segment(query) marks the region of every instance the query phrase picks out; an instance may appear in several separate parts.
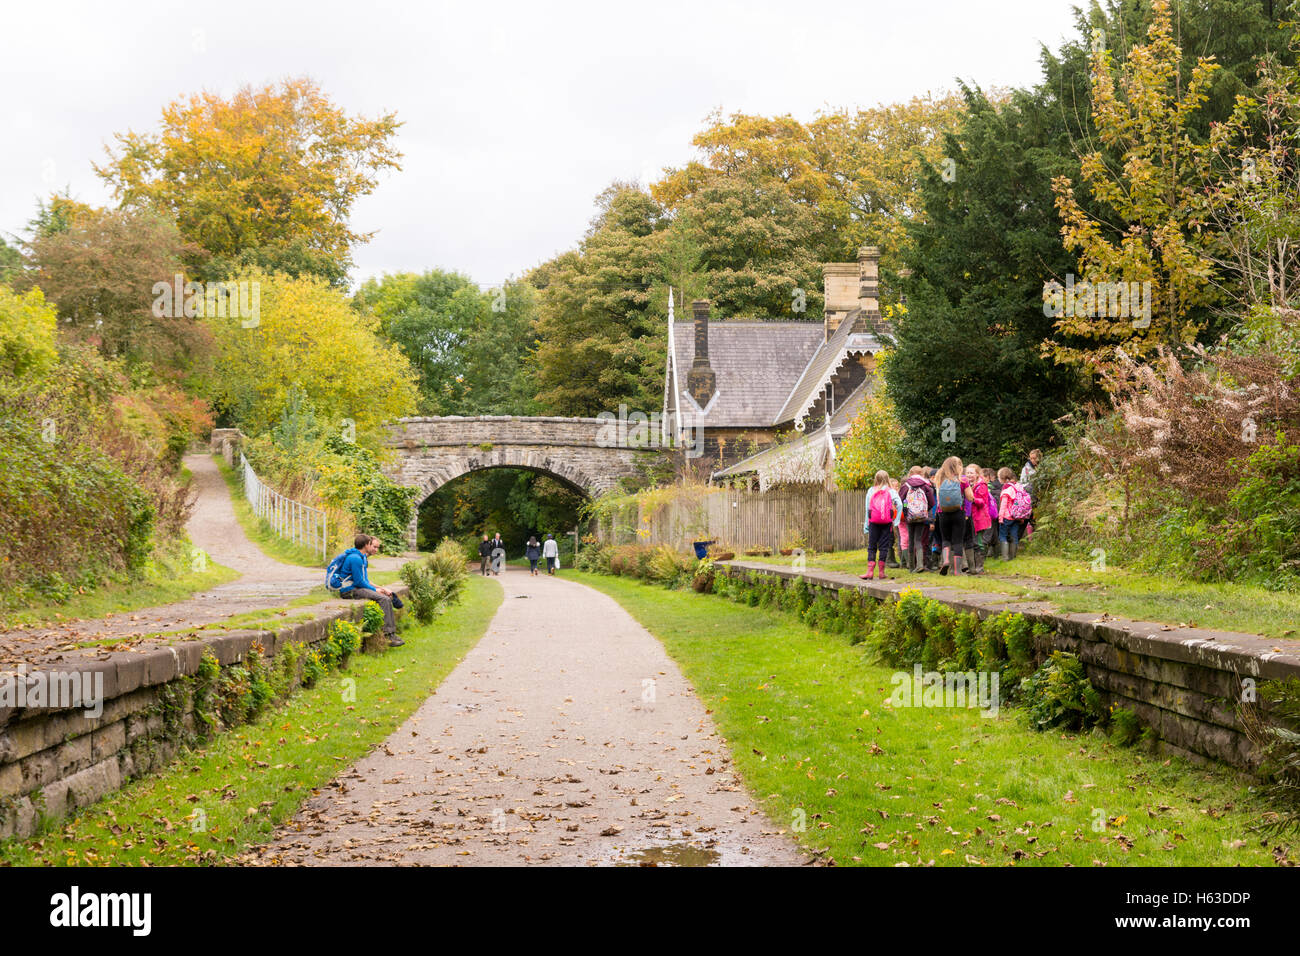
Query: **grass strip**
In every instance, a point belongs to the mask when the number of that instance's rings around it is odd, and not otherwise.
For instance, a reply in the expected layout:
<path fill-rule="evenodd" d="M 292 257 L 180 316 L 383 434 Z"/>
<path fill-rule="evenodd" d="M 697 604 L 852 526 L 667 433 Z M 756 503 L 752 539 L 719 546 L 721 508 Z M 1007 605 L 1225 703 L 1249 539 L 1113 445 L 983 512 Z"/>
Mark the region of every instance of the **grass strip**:
<path fill-rule="evenodd" d="M 198 593 L 237 579 L 240 573 L 207 559 L 202 570 L 194 570 L 189 541 L 182 541 L 157 551 L 137 578 L 110 582 L 97 587 L 80 590 L 63 602 L 53 601 L 5 610 L 0 616 L 0 630 L 14 630 L 54 623 L 101 619 L 108 616 L 185 600 Z"/>
<path fill-rule="evenodd" d="M 846 637 L 815 632 L 787 613 L 739 605 L 723 598 L 644 585 L 632 580 L 578 573 L 575 578 L 611 596 L 661 641 L 709 708 L 750 790 L 774 822 L 812 851 L 841 865 L 1269 865 L 1289 850 L 1250 831 L 1266 810 L 1245 777 L 1225 768 L 1206 768 L 1113 745 L 1103 736 L 1032 731 L 1021 712 L 1008 708 L 992 719 L 971 708 L 887 707 L 896 671 L 867 663 L 862 646 L 850 645 Z"/>
<path fill-rule="evenodd" d="M 247 537 L 267 556 L 283 563 L 307 567 L 324 569 L 327 559 L 313 549 L 287 540 L 276 534 L 269 523 L 257 517 L 245 495 L 237 472 L 229 467 L 220 455 L 212 455 L 227 486 L 236 518 Z"/>

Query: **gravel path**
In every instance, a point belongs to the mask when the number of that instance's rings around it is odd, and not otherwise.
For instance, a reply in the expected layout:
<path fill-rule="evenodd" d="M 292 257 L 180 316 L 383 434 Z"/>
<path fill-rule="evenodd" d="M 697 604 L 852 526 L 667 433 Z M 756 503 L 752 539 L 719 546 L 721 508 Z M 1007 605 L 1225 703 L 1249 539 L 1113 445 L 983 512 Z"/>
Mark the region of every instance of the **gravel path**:
<path fill-rule="evenodd" d="M 186 455 L 184 462 L 193 475 L 194 508 L 186 527 L 192 543 L 217 563 L 243 572 L 240 578 L 175 603 L 111 615 L 103 618 L 68 622 L 28 629 L 0 632 L 0 667 L 19 663 L 55 663 L 102 656 L 102 648 L 76 648 L 75 644 L 117 638 L 125 641 L 142 634 L 181 631 L 216 622 L 241 613 L 279 607 L 323 583 L 323 571 L 287 564 L 267 556 L 245 535 L 235 516 L 230 494 L 213 457 L 207 454 Z M 406 558 L 377 556 L 371 559 L 371 570 L 396 569 Z"/>
<path fill-rule="evenodd" d="M 613 600 L 582 584 L 510 568 L 500 579 L 506 598 L 483 638 L 427 701 L 387 741 L 319 793 L 247 862 L 277 865 L 648 865 L 653 864 L 798 865 L 807 859 L 759 810 L 731 768 L 730 756 L 704 708 L 660 643 Z"/>

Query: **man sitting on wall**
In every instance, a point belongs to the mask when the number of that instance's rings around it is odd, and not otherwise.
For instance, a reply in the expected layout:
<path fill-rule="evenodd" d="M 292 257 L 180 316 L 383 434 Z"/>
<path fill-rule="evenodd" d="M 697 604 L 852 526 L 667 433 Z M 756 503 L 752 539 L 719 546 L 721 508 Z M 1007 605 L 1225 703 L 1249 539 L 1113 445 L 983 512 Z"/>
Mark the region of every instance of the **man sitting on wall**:
<path fill-rule="evenodd" d="M 354 547 L 345 552 L 340 574 L 346 584 L 339 590 L 342 598 L 374 601 L 383 609 L 384 619 L 383 631 L 391 647 L 403 646 L 405 642 L 397 636 L 394 609 L 402 606 L 401 602 L 390 589 L 373 585 L 367 575 L 368 557 L 378 552 L 381 543 L 378 539 L 365 534 L 357 534 L 354 540 Z"/>

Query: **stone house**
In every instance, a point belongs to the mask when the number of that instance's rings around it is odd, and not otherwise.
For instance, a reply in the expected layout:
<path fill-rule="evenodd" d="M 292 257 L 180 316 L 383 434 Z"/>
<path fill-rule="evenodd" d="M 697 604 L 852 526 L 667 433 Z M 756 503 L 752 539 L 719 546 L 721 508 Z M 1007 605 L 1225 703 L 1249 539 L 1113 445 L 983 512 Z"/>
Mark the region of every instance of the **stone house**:
<path fill-rule="evenodd" d="M 762 487 L 783 481 L 823 480 L 838 441 L 874 383 L 875 355 L 881 350 L 887 329 L 879 307 L 879 252 L 874 246 L 861 248 L 856 262 L 824 264 L 824 310 L 821 320 L 731 319 L 711 316 L 708 300 L 693 301 L 691 319 L 676 320 L 670 303 L 667 362 L 662 417 L 665 432 L 686 443 L 703 440 L 703 455 L 717 481 L 756 475 Z"/>

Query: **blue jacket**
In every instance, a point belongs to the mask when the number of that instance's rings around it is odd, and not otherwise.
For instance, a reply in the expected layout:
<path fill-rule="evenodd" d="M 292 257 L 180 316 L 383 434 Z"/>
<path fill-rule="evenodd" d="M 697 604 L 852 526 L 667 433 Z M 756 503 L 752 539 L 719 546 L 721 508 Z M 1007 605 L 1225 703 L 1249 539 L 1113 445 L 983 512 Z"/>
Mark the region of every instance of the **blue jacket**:
<path fill-rule="evenodd" d="M 359 588 L 375 590 L 375 586 L 369 581 L 367 573 L 368 559 L 362 552 L 355 548 L 350 548 L 345 553 L 341 569 L 341 575 L 344 579 L 351 578 L 350 582 L 340 589 L 340 596 L 348 596 L 354 588 Z"/>

